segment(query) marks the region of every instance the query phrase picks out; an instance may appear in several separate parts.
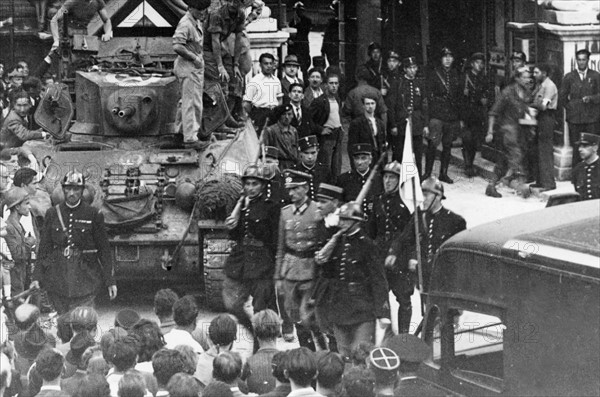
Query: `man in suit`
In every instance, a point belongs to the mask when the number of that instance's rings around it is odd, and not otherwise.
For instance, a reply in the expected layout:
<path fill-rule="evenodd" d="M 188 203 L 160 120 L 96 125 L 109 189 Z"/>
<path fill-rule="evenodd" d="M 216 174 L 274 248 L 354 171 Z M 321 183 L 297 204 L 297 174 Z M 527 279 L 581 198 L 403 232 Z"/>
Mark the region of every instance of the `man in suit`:
<path fill-rule="evenodd" d="M 373 149 L 373 157 L 377 160 L 384 151 L 386 146 L 386 130 L 383 121 L 375 116 L 376 106 L 376 98 L 370 95 L 367 95 L 362 99 L 364 111 L 362 115 L 352 120 L 349 127 L 348 138 L 348 146 L 347 146 L 351 165 L 352 163 L 352 157 L 349 149 L 354 145 L 360 143 L 366 143 L 372 145 Z"/>
<path fill-rule="evenodd" d="M 314 134 L 314 125 L 310 116 L 309 109 L 303 103 L 304 94 L 302 85 L 297 83 L 292 83 L 289 87 L 289 102 L 292 107 L 293 113 L 291 124 L 298 132 L 299 139 Z"/>
<path fill-rule="evenodd" d="M 600 74 L 589 68 L 589 64 L 590 52 L 586 49 L 581 49 L 576 52 L 576 58 L 577 68 L 564 76 L 559 92 L 559 104 L 565 108 L 569 131 L 569 139 L 572 144 L 579 140 L 579 134 L 585 132 L 600 135 Z M 573 150 L 573 166 L 581 161 L 578 150 Z"/>
<path fill-rule="evenodd" d="M 319 149 L 318 141 L 316 136 L 311 135 L 299 139 L 298 143 L 300 160 L 296 163 L 292 169 L 311 175 L 313 177 L 308 182 L 308 195 L 311 200 L 316 200 L 317 187 L 322 183 L 333 183 L 333 180 L 330 169 L 317 161 Z"/>
<path fill-rule="evenodd" d="M 323 91 L 324 73 L 323 69 L 319 68 L 315 66 L 308 71 L 307 75 L 309 84 L 304 91 L 304 97 L 302 101 L 303 105 L 309 108 L 313 100 L 323 95 Z"/>
<path fill-rule="evenodd" d="M 304 87 L 304 81 L 298 77 L 298 73 L 300 66 L 297 55 L 292 54 L 288 54 L 285 58 L 283 65 L 283 75 L 281 81 L 282 91 L 284 95 L 284 102 L 289 96 L 290 88 L 291 84 L 299 84 Z"/>
<path fill-rule="evenodd" d="M 31 108 L 31 104 L 29 94 L 25 91 L 19 91 L 14 96 L 14 104 L 13 108 L 9 113 L 4 122 L 0 131 L 0 140 L 5 148 L 14 148 L 22 146 L 25 141 L 31 140 L 44 139 L 49 135 L 41 129 L 33 130 L 31 126 L 33 121 L 32 117 L 29 113 Z"/>

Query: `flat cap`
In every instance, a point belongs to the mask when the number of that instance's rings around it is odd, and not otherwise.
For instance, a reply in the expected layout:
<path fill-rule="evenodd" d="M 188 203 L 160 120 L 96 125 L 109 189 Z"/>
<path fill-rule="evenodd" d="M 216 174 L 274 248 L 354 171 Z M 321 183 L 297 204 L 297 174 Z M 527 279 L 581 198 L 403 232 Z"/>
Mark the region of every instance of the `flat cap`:
<path fill-rule="evenodd" d="M 116 316 L 115 321 L 115 325 L 124 329 L 127 330 L 131 329 L 141 318 L 138 312 L 132 309 L 126 308 L 119 311 Z"/>
<path fill-rule="evenodd" d="M 323 198 L 332 200 L 335 199 L 342 201 L 343 199 L 343 188 L 325 183 L 321 183 L 318 188 L 316 196 L 318 198 Z"/>
<path fill-rule="evenodd" d="M 300 66 L 297 55 L 293 54 L 289 54 L 285 57 L 283 65 L 291 65 Z"/>
<path fill-rule="evenodd" d="M 527 62 L 527 58 L 524 52 L 520 51 L 514 51 L 511 56 L 510 58 L 511 60 L 515 59 L 519 59 L 524 62 Z"/>
<path fill-rule="evenodd" d="M 352 145 L 351 150 L 352 155 L 365 154 L 372 154 L 373 150 L 373 148 L 371 144 L 363 143 L 358 143 L 360 144 L 356 144 Z"/>
<path fill-rule="evenodd" d="M 476 52 L 472 54 L 470 58 L 470 62 L 473 62 L 478 60 L 485 61 L 486 57 L 484 56 L 486 55 L 481 52 Z"/>
<path fill-rule="evenodd" d="M 391 50 L 389 52 L 388 50 L 387 57 L 388 59 L 393 58 L 400 60 L 400 56 L 397 51 Z"/>
<path fill-rule="evenodd" d="M 270 157 L 276 159 L 280 158 L 279 157 L 279 150 L 277 147 L 271 146 L 265 146 L 264 149 L 264 156 L 266 157 Z"/>
<path fill-rule="evenodd" d="M 600 136 L 593 134 L 584 132 L 580 134 L 579 140 L 574 144 L 579 145 L 599 145 L 600 141 Z"/>
<path fill-rule="evenodd" d="M 407 68 L 411 66 L 418 66 L 418 65 L 416 57 L 412 56 L 408 57 L 403 59 L 405 60 L 402 61 L 403 67 Z"/>

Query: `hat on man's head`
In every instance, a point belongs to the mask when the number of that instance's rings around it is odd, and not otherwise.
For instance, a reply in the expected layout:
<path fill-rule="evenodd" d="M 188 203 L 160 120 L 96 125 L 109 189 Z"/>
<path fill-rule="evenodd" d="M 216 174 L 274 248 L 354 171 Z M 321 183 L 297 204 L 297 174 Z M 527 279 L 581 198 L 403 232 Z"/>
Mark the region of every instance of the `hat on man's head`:
<path fill-rule="evenodd" d="M 185 4 L 189 7 L 194 8 L 199 10 L 203 10 L 209 7 L 212 1 L 208 0 L 184 0 Z"/>
<path fill-rule="evenodd" d="M 486 58 L 484 54 L 481 52 L 476 52 L 472 54 L 470 58 L 470 62 L 474 62 L 475 61 L 480 60 L 485 62 Z"/>
<path fill-rule="evenodd" d="M 413 66 L 418 66 L 417 60 L 416 57 L 412 56 L 405 58 L 404 59 L 402 62 L 404 68 L 407 68 Z"/>
<path fill-rule="evenodd" d="M 317 137 L 314 135 L 310 135 L 300 138 L 298 141 L 298 146 L 300 151 L 304 151 L 310 148 L 319 146 Z"/>
<path fill-rule="evenodd" d="M 391 50 L 387 52 L 387 59 L 394 58 L 398 60 L 400 60 L 400 56 L 397 51 Z"/>
<path fill-rule="evenodd" d="M 292 105 L 288 104 L 283 104 L 276 107 L 272 110 L 273 120 L 273 121 L 278 122 L 281 117 L 284 114 L 288 111 L 292 110 Z"/>
<path fill-rule="evenodd" d="M 336 199 L 342 202 L 343 198 L 343 188 L 336 186 L 324 183 L 320 183 L 317 191 L 316 198 L 323 198 L 331 200 Z"/>
<path fill-rule="evenodd" d="M 28 192 L 23 188 L 14 186 L 4 194 L 4 203 L 8 210 L 12 208 L 26 200 L 29 196 Z"/>
<path fill-rule="evenodd" d="M 96 344 L 95 340 L 87 333 L 86 332 L 75 335 L 70 342 L 70 349 L 66 356 L 66 361 L 75 366 L 79 366 L 80 361 L 83 354 L 87 348 L 95 345 Z"/>
<path fill-rule="evenodd" d="M 132 309 L 127 308 L 120 310 L 117 314 L 115 318 L 115 325 L 122 328 L 126 330 L 130 330 L 141 318 L 140 314 L 136 311 Z"/>
<path fill-rule="evenodd" d="M 253 164 L 246 167 L 246 168 L 243 175 L 241 179 L 243 180 L 251 178 L 263 181 L 265 181 L 269 178 L 265 175 L 266 168 L 255 164 Z"/>
<path fill-rule="evenodd" d="M 293 54 L 289 54 L 285 57 L 283 65 L 285 66 L 287 65 L 300 66 L 297 55 Z"/>
<path fill-rule="evenodd" d="M 368 53 L 369 55 L 376 49 L 382 50 L 380 49 L 382 49 L 381 45 L 377 42 L 371 42 L 368 46 Z"/>
<path fill-rule="evenodd" d="M 407 362 L 418 363 L 422 362 L 428 358 L 430 353 L 430 349 L 427 344 L 415 335 L 405 333 L 403 334 L 398 334 L 384 340 L 383 346 L 394 351 L 400 359 L 401 362 Z"/>
<path fill-rule="evenodd" d="M 351 148 L 351 152 L 353 156 L 360 154 L 372 154 L 373 150 L 373 148 L 371 144 L 364 143 L 360 143 L 358 144 L 353 144 Z"/>
<path fill-rule="evenodd" d="M 284 178 L 285 188 L 294 188 L 300 186 L 305 185 L 313 178 L 312 175 L 299 171 L 289 169 L 284 171 Z"/>
<path fill-rule="evenodd" d="M 511 60 L 515 59 L 519 59 L 523 62 L 527 62 L 527 58 L 524 52 L 520 51 L 513 51 L 513 52 L 510 58 Z"/>
<path fill-rule="evenodd" d="M 593 134 L 582 132 L 579 139 L 575 144 L 578 145 L 599 145 L 600 143 L 600 136 Z"/>
<path fill-rule="evenodd" d="M 390 173 L 394 174 L 398 176 L 401 176 L 402 166 L 398 161 L 394 161 L 385 165 L 383 169 L 383 173 Z"/>
<path fill-rule="evenodd" d="M 279 150 L 277 147 L 271 146 L 264 146 L 264 156 L 266 157 L 270 157 L 276 159 L 280 158 L 279 157 Z"/>
<path fill-rule="evenodd" d="M 454 56 L 454 54 L 452 50 L 448 47 L 443 47 L 440 52 L 440 58 L 450 55 L 450 56 Z"/>

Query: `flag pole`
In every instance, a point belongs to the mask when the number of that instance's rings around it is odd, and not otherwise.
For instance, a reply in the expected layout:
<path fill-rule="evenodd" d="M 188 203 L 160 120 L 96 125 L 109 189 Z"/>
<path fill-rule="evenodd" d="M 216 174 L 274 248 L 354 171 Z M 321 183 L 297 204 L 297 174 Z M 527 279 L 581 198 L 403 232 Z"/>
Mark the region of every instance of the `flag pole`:
<path fill-rule="evenodd" d="M 417 265 L 418 279 L 418 283 L 419 291 L 422 297 L 423 291 L 423 278 L 422 265 L 421 244 L 419 236 L 420 235 L 419 230 L 420 216 L 419 207 L 417 204 L 416 189 L 416 185 L 415 178 L 411 178 L 413 201 L 415 203 L 414 222 L 414 228 L 416 247 Z M 409 127 L 407 132 L 410 131 L 411 147 L 413 142 L 412 129 L 412 114 L 409 114 L 407 121 L 409 123 Z M 421 308 L 422 316 L 424 313 L 424 306 L 422 301 L 421 303 Z M 412 155 L 413 159 L 413 163 L 416 164 L 413 151 Z"/>

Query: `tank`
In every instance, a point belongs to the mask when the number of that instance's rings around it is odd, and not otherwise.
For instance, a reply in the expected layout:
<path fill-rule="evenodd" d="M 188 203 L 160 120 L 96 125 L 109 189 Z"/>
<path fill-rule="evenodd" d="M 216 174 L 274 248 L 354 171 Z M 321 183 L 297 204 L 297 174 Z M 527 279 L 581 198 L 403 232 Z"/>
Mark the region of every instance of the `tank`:
<path fill-rule="evenodd" d="M 90 69 L 77 71 L 74 80 L 74 106 L 65 86 L 46 92 L 36 114 L 36 121 L 52 133 L 53 139 L 46 141 L 30 141 L 25 144 L 33 153 L 44 172 L 43 187 L 60 202 L 60 180 L 69 169 L 76 168 L 83 172 L 90 187 L 92 204 L 103 212 L 109 233 L 117 279 L 202 281 L 204 273 L 196 213 L 224 213 L 228 211 L 201 211 L 199 187 L 208 181 L 218 181 L 225 175 L 240 176 L 245 166 L 258 155 L 258 140 L 251 123 L 230 134 L 213 134 L 219 137 L 204 151 L 182 148 L 182 137 L 177 131 L 179 84 L 169 67 L 174 59 L 169 38 L 162 42 L 140 38 L 116 38 L 100 45 L 97 65 Z M 219 106 L 224 100 L 215 87 L 208 86 L 204 93 L 213 101 L 207 101 L 205 126 L 216 129 L 226 118 Z M 130 62 L 124 59 L 122 54 L 134 54 L 142 51 L 154 57 L 151 69 L 135 65 L 135 54 Z M 205 219 L 211 223 L 219 219 Z M 237 197 L 231 197 L 234 204 Z"/>

